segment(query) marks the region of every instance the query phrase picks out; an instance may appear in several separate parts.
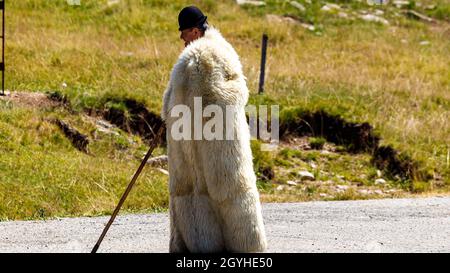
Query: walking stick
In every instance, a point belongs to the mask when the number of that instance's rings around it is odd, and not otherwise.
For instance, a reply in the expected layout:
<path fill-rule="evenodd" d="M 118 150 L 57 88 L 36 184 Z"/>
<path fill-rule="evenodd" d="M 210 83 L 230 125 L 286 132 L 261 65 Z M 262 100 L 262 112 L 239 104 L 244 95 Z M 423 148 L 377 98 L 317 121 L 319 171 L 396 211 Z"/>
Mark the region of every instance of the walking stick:
<path fill-rule="evenodd" d="M 162 135 L 163 129 L 163 125 L 160 126 L 155 137 L 152 141 L 149 149 L 136 172 L 133 177 L 126 190 L 122 196 L 120 200 L 103 231 L 97 242 L 90 253 L 96 253 L 102 241 L 106 234 L 116 217 L 120 209 L 127 197 L 132 188 L 145 165 L 152 153 L 154 149 L 157 145 Z"/>

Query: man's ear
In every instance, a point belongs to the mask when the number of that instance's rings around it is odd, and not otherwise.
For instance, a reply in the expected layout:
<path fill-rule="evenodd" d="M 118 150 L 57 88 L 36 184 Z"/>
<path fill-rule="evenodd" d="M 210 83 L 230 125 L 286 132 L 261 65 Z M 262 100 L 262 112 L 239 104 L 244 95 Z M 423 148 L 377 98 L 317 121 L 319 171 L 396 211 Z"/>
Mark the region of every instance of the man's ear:
<path fill-rule="evenodd" d="M 195 27 L 194 26 L 193 31 L 194 36 L 198 37 L 199 33 L 199 29 Z"/>
<path fill-rule="evenodd" d="M 203 32 L 198 28 L 196 28 L 198 27 L 194 28 L 196 37 L 202 37 L 203 36 Z"/>

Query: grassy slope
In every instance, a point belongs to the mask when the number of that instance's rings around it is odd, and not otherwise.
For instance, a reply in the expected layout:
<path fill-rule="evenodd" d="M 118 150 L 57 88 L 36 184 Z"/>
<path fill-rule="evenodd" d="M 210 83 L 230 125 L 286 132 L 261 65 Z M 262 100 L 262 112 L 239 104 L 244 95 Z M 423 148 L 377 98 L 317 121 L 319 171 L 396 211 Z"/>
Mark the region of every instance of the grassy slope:
<path fill-rule="evenodd" d="M 38 110 L 26 107 L 17 107 L 0 102 L 0 143 L 1 147 L 0 160 L 1 181 L 0 186 L 0 219 L 20 219 L 39 218 L 52 216 L 91 215 L 103 214 L 111 211 L 132 176 L 145 152 L 146 148 L 137 137 L 130 139 L 125 133 L 117 136 L 95 132 L 95 126 L 93 122 L 78 115 L 72 115 L 63 110 L 52 111 Z M 140 182 L 136 187 L 124 208 L 129 211 L 148 209 L 152 211 L 167 208 L 167 197 L 166 176 L 150 168 L 146 168 L 140 178 Z M 90 155 L 84 154 L 73 148 L 71 144 L 49 120 L 55 117 L 61 118 L 91 136 L 95 135 L 95 139 L 90 146 Z M 155 154 L 164 153 L 160 148 Z"/>
<path fill-rule="evenodd" d="M 260 36 L 264 32 L 268 33 L 270 41 L 267 69 L 266 95 L 262 97 L 252 95 L 251 102 L 266 101 L 278 102 L 284 106 L 298 106 L 308 109 L 322 108 L 355 121 L 369 121 L 383 137 L 383 143 L 391 144 L 423 163 L 426 168 L 443 176 L 446 181 L 450 180 L 448 157 L 450 146 L 450 76 L 448 24 L 429 26 L 417 21 L 394 16 L 394 11 L 386 10 L 389 27 L 357 20 L 346 20 L 318 11 L 322 4 L 316 4 L 305 14 L 299 13 L 280 1 L 269 1 L 266 8 L 240 8 L 231 1 L 192 1 L 208 13 L 211 24 L 218 27 L 236 48 L 241 57 L 251 90 L 257 90 Z M 183 45 L 177 35 L 176 13 L 189 1 L 127 0 L 108 8 L 106 1 L 81 0 L 82 6 L 68 6 L 65 1 L 24 0 L 8 2 L 7 49 L 8 72 L 6 76 L 6 89 L 43 91 L 58 90 L 68 95 L 74 108 L 101 107 L 107 97 L 131 97 L 143 102 L 151 109 L 159 113 L 161 97 L 168 79 L 170 69 Z M 73 149 L 57 130 L 44 120 L 50 115 L 60 115 L 72 121 L 86 133 L 94 130 L 76 114 L 56 113 L 4 105 L 0 101 L 0 174 L 0 219 L 36 218 L 40 216 L 96 214 L 110 211 L 139 162 L 133 154 L 146 149 L 139 142 L 118 153 L 115 145 L 122 140 L 104 138 L 93 144 L 93 156 L 84 155 Z M 147 170 L 144 177 L 126 205 L 127 210 L 164 208 L 167 204 L 166 178 L 154 171 Z M 273 23 L 269 24 L 263 15 L 267 13 L 293 13 L 315 24 L 320 32 L 311 32 L 299 26 Z M 437 12 L 439 18 L 446 18 L 449 4 L 447 0 L 439 0 Z M 363 4 L 351 8 L 374 9 Z M 423 46 L 418 43 L 423 40 L 429 41 L 431 45 Z"/>

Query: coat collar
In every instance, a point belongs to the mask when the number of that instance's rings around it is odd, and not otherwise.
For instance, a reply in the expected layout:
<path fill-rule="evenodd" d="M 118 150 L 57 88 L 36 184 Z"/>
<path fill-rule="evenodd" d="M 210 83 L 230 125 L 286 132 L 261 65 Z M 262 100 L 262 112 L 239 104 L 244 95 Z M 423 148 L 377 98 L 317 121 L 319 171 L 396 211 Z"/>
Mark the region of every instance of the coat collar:
<path fill-rule="evenodd" d="M 205 42 L 213 40 L 216 41 L 224 42 L 225 40 L 219 30 L 214 27 L 210 26 L 209 26 L 205 32 L 203 36 L 196 40 L 190 43 L 184 50 L 184 51 L 188 51 L 192 48 L 194 48 L 201 44 L 205 43 Z"/>

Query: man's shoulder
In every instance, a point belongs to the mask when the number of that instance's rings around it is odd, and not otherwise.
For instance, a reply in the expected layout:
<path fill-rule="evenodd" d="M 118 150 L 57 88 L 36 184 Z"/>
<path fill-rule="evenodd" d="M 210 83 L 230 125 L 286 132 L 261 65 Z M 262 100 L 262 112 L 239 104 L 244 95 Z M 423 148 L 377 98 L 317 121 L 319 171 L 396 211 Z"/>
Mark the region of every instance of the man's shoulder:
<path fill-rule="evenodd" d="M 233 73 L 240 73 L 242 68 L 240 62 L 239 57 L 234 49 L 222 36 L 218 30 L 213 28 L 207 30 L 204 37 L 193 42 L 183 50 L 176 66 L 180 69 L 186 72 L 190 71 L 197 73 L 198 71 L 211 72 L 217 67 L 221 67 L 228 71 L 236 71 Z"/>

